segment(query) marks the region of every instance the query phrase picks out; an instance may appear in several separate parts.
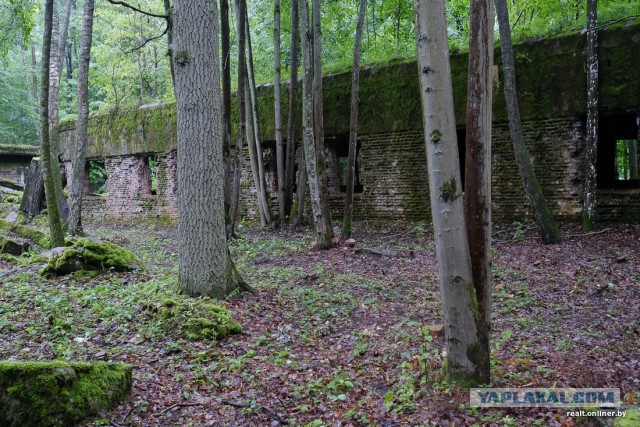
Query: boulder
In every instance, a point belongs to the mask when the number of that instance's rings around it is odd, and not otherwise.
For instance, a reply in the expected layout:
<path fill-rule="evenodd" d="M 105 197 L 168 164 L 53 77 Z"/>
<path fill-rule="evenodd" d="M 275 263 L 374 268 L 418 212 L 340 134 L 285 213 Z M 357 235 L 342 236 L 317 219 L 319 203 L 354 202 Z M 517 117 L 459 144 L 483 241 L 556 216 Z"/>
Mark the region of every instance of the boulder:
<path fill-rule="evenodd" d="M 44 276 L 53 275 L 63 275 L 82 270 L 89 271 L 130 271 L 142 265 L 138 257 L 129 251 L 111 243 L 88 239 L 89 238 L 79 238 L 71 242 L 71 246 L 64 248 L 55 248 L 47 253 L 49 257 L 48 263 L 39 273 Z"/>
<path fill-rule="evenodd" d="M 48 362 L 32 362 L 0 361 L 0 425 L 10 427 L 55 427 L 72 426 L 82 419 L 113 407 L 128 396 L 132 385 L 132 366 L 120 363 L 95 362 L 91 363 L 79 362 L 68 363 L 60 361 Z"/>
<path fill-rule="evenodd" d="M 0 236 L 0 253 L 3 253 L 15 256 L 19 256 L 26 252 L 30 249 L 31 245 L 27 242 L 22 239 L 15 239 L 7 237 Z"/>

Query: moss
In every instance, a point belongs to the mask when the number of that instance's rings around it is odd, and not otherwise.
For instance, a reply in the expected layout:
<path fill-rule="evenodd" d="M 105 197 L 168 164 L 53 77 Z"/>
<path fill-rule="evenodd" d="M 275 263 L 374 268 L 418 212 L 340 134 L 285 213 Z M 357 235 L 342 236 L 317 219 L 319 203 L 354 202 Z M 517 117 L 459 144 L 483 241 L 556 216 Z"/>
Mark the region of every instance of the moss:
<path fill-rule="evenodd" d="M 637 427 L 640 423 L 640 409 L 627 409 L 625 417 L 618 417 L 614 420 L 613 425 L 615 427 Z"/>
<path fill-rule="evenodd" d="M 127 397 L 132 385 L 131 366 L 119 363 L 95 362 L 96 363 L 36 362 L 0 361 L 0 425 L 28 427 L 33 426 L 69 426 L 90 415 L 94 415 L 113 406 Z"/>
<path fill-rule="evenodd" d="M 23 196 L 23 192 L 17 192 L 15 193 L 6 193 L 2 194 L 2 201 L 13 205 L 19 205 L 21 202 Z"/>
<path fill-rule="evenodd" d="M 233 334 L 242 333 L 242 327 L 233 318 L 232 314 L 225 308 L 218 305 L 196 300 L 187 297 L 181 300 L 174 298 L 164 298 L 157 302 L 148 303 L 144 306 L 145 312 L 149 315 L 157 318 L 161 323 L 162 327 L 168 331 L 179 331 L 187 336 L 191 340 L 219 340 Z"/>
<path fill-rule="evenodd" d="M 15 223 L 11 223 L 3 219 L 0 219 L 0 230 L 5 230 L 9 232 L 13 232 L 19 236 L 29 240 L 38 245 L 45 248 L 49 248 L 49 240 L 46 235 L 46 234 L 38 230 L 19 224 Z"/>
<path fill-rule="evenodd" d="M 457 189 L 457 183 L 455 178 L 451 177 L 449 181 L 445 182 L 440 188 L 440 196 L 444 202 L 451 202 L 459 197 Z"/>
<path fill-rule="evenodd" d="M 95 241 L 85 238 L 80 238 L 73 241 L 73 245 L 65 249 L 62 253 L 52 256 L 45 267 L 40 272 L 41 275 L 59 274 L 65 274 L 82 270 L 93 270 L 104 271 L 108 270 L 123 271 L 129 271 L 142 266 L 138 257 L 132 253 L 118 246 L 108 242 L 101 242 Z"/>

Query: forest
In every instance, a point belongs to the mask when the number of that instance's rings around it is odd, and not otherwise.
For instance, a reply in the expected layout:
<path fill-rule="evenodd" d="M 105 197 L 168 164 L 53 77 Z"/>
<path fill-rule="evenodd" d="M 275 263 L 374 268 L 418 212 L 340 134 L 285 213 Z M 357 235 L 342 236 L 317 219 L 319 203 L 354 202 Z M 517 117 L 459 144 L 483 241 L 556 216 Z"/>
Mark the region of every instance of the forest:
<path fill-rule="evenodd" d="M 162 0 L 0 0 L 0 419 L 0 426 L 282 426 L 640 426 L 640 177 L 640 78 L 636 53 L 640 43 L 640 3 L 633 0 L 413 0 Z"/>

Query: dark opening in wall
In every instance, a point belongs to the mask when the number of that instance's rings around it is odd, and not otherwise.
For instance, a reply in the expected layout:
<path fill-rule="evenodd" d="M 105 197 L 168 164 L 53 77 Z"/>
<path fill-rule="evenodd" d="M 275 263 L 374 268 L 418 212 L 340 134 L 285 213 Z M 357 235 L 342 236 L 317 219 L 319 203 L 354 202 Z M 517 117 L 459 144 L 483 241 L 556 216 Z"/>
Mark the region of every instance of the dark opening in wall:
<path fill-rule="evenodd" d="M 640 162 L 640 158 L 638 154 L 638 125 L 639 117 L 634 114 L 623 114 L 625 115 L 602 116 L 599 120 L 597 168 L 598 188 L 640 188 L 640 179 L 638 175 L 638 169 Z"/>
<path fill-rule="evenodd" d="M 341 192 L 346 192 L 347 185 L 348 165 L 348 157 L 349 141 L 348 136 L 338 136 L 326 139 L 328 148 L 332 151 L 336 162 L 335 167 L 339 188 Z M 359 153 L 361 146 L 360 141 L 357 141 L 356 146 L 355 172 L 354 183 L 354 193 L 363 193 L 363 186 L 360 182 L 359 171 Z"/>
<path fill-rule="evenodd" d="M 146 157 L 145 161 L 146 169 L 145 173 L 148 186 L 149 190 L 149 193 L 153 195 L 157 194 L 157 159 L 156 154 L 151 154 Z"/>
<path fill-rule="evenodd" d="M 107 172 L 105 166 L 105 160 L 90 160 L 88 163 L 89 185 L 89 189 L 91 194 L 102 195 L 106 193 Z"/>

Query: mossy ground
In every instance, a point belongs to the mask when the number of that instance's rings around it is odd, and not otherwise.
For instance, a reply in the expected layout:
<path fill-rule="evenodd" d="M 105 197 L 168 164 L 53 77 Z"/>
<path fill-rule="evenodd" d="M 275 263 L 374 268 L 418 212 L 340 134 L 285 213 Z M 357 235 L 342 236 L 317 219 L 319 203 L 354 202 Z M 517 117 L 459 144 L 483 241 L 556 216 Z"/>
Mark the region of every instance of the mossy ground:
<path fill-rule="evenodd" d="M 59 361 L 51 362 L 28 362 L 0 361 L 0 425 L 14 427 L 31 427 L 70 426 L 89 415 L 93 415 L 112 407 L 127 396 L 131 389 L 132 381 L 132 367 L 126 364 L 101 362 L 87 363 L 76 362 L 68 363 Z"/>

